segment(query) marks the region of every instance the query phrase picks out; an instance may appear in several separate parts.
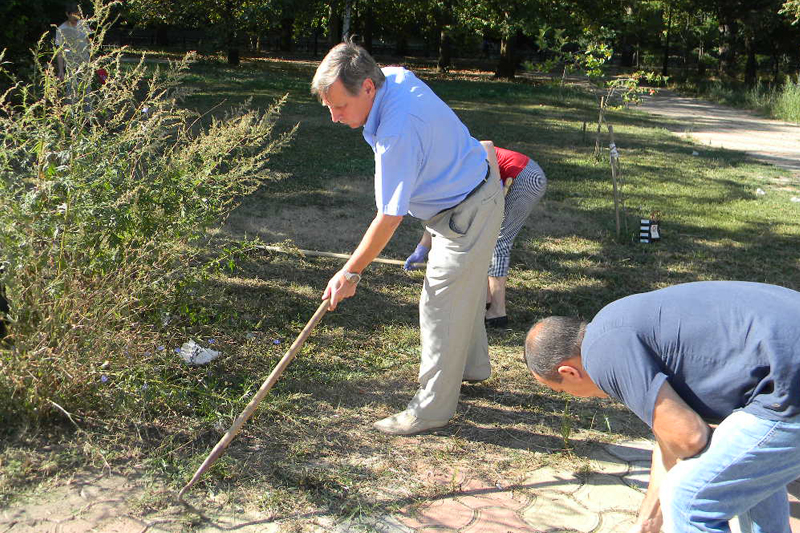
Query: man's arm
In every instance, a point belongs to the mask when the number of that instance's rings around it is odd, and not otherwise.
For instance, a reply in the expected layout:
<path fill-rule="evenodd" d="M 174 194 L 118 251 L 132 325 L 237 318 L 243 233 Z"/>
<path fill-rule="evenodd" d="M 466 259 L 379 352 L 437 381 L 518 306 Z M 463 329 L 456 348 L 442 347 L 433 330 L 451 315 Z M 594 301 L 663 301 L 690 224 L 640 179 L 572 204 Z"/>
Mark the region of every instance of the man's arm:
<path fill-rule="evenodd" d="M 668 382 L 664 382 L 660 390 L 655 403 L 653 419 L 653 432 L 660 443 L 665 460 L 669 457 L 676 459 L 683 459 L 695 456 L 705 448 L 711 433 L 711 428 L 694 410 L 685 403 Z"/>
<path fill-rule="evenodd" d="M 647 492 L 638 512 L 636 523 L 628 530 L 628 533 L 660 533 L 663 520 L 660 506 L 659 491 L 661 483 L 668 470 L 665 466 L 660 445 L 657 441 L 652 453 L 650 473 Z M 669 468 L 675 464 L 673 462 Z"/>
<path fill-rule="evenodd" d="M 653 430 L 657 443 L 653 451 L 648 489 L 639 511 L 636 524 L 630 529 L 628 533 L 659 533 L 663 520 L 660 507 L 659 494 L 660 485 L 667 473 L 679 460 L 695 456 L 705 448 L 710 437 L 711 429 L 694 410 L 689 407 L 674 390 L 668 382 L 663 383 L 656 400 L 653 418 Z"/>
<path fill-rule="evenodd" d="M 343 268 L 330 279 L 321 299 L 331 298 L 329 309 L 333 311 L 341 300 L 353 296 L 356 291 L 356 285 L 346 280 L 344 276 L 344 272 L 360 273 L 379 255 L 391 238 L 404 217 L 380 214 L 379 212 L 374 219 L 362 238 L 361 242 Z"/>

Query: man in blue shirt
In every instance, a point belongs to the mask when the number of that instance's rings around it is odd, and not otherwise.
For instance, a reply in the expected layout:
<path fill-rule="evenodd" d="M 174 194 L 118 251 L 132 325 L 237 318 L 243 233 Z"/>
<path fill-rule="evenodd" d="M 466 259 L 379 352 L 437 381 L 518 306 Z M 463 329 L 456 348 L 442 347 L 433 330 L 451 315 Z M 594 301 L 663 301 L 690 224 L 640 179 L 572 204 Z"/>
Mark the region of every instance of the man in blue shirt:
<path fill-rule="evenodd" d="M 717 281 L 689 283 L 624 298 L 605 306 L 589 324 L 568 317 L 550 317 L 535 324 L 527 334 L 525 352 L 526 363 L 536 379 L 552 389 L 584 397 L 610 397 L 622 402 L 652 428 L 656 439 L 649 487 L 632 532 L 659 532 L 662 524 L 668 532 L 728 532 L 728 521 L 738 515 L 744 531 L 767 533 L 790 533 L 787 485 L 800 475 L 800 293 L 777 286 L 749 282 Z"/>
<path fill-rule="evenodd" d="M 420 388 L 405 410 L 375 423 L 375 428 L 386 433 L 408 435 L 446 425 L 455 412 L 462 380 L 486 380 L 490 373 L 488 346 L 484 324 L 485 276 L 502 219 L 503 197 L 499 178 L 490 179 L 485 151 L 452 110 L 410 71 L 399 67 L 379 68 L 367 51 L 349 41 L 335 46 L 320 63 L 310 89 L 330 111 L 332 121 L 363 129 L 363 136 L 375 153 L 375 191 L 377 214 L 345 266 L 331 278 L 322 297 L 331 299 L 330 309 L 334 310 L 341 300 L 354 295 L 363 270 L 383 249 L 406 214 L 421 219 L 434 237 L 420 302 L 421 362 L 419 376 Z"/>

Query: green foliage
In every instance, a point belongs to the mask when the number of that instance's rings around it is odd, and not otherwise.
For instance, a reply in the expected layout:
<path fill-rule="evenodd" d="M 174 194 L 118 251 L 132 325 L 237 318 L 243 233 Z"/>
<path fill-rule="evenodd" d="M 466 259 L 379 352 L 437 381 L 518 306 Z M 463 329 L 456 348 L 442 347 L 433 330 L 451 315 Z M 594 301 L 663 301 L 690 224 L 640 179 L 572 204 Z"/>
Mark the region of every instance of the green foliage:
<path fill-rule="evenodd" d="M 776 99 L 773 113 L 776 118 L 797 123 L 800 123 L 800 81 L 793 81 L 791 78 L 787 77 L 786 81 Z"/>
<path fill-rule="evenodd" d="M 274 126 L 285 97 L 262 113 L 240 105 L 201 128 L 198 115 L 180 106 L 187 91 L 181 84 L 190 58 L 153 70 L 142 60 L 132 65 L 124 64 L 122 51 L 103 54 L 100 48 L 113 5 L 96 0 L 91 62 L 69 70 L 63 82 L 56 77 L 52 62 L 54 53 L 43 38 L 34 52 L 39 62 L 33 82 L 18 81 L 0 99 L 0 260 L 6 269 L 1 279 L 12 307 L 5 351 L 0 352 L 0 419 L 39 417 L 51 411 L 53 403 L 88 412 L 112 407 L 124 391 L 101 386 L 112 368 L 126 367 L 133 376 L 147 358 L 134 357 L 152 349 L 166 313 L 184 310 L 188 324 L 203 319 L 186 302 L 215 268 L 228 264 L 231 252 L 218 259 L 201 257 L 197 244 L 243 198 L 271 176 L 267 167 L 270 157 L 289 142 L 295 130 L 276 135 Z M 110 74 L 104 86 L 94 81 L 97 68 L 103 68 Z"/>
<path fill-rule="evenodd" d="M 577 46 L 570 46 L 563 30 L 546 27 L 541 29 L 537 37 L 537 44 L 541 49 L 549 54 L 549 59 L 542 63 L 526 62 L 525 67 L 530 70 L 548 72 L 559 64 L 563 70 L 561 82 L 563 86 L 567 73 L 579 73 L 584 76 L 593 88 L 598 104 L 598 137 L 594 155 L 599 156 L 599 138 L 600 126 L 605 120 L 604 116 L 608 108 L 620 102 L 625 106 L 639 103 L 641 95 L 647 92 L 652 94 L 656 91 L 652 86 L 666 84 L 667 77 L 651 72 L 639 71 L 624 75 L 611 75 L 609 68 L 609 63 L 614 53 L 613 49 L 607 43 L 595 40 L 589 35 L 585 35 Z M 548 35 L 552 31 L 552 38 Z"/>
<path fill-rule="evenodd" d="M 786 0 L 783 4 L 781 10 L 778 12 L 787 16 L 788 17 L 793 18 L 792 24 L 798 24 L 800 21 L 800 0 Z"/>

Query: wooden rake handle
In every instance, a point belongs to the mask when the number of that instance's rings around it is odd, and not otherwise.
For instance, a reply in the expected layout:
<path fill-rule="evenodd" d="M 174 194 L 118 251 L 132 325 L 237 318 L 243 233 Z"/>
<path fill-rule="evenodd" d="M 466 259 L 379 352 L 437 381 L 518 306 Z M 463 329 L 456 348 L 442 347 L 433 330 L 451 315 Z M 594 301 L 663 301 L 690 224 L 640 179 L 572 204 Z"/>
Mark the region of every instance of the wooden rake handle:
<path fill-rule="evenodd" d="M 299 351 L 311 332 L 327 311 L 330 304 L 330 299 L 326 299 L 320 305 L 299 335 L 245 408 L 234 421 L 231 426 L 215 446 L 191 479 L 180 491 L 176 499 L 182 503 L 184 494 L 219 457 L 242 428 L 243 424 L 248 420 L 264 397 L 278 380 L 283 372 Z"/>

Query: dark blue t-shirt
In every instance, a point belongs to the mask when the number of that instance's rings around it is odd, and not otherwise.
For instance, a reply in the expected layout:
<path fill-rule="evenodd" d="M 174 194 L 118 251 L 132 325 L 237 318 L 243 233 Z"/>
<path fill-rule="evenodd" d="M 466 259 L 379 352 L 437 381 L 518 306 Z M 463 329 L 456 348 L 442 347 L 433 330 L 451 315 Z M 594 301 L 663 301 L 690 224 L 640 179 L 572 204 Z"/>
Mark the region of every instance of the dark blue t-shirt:
<path fill-rule="evenodd" d="M 604 307 L 587 326 L 581 349 L 583 365 L 593 382 L 610 396 L 621 401 L 646 423 L 652 427 L 654 403 L 663 383 L 666 379 L 684 401 L 709 423 L 719 422 L 735 410 L 742 408 L 753 415 L 772 420 L 783 420 L 800 414 L 800 293 L 782 287 L 756 283 L 728 281 L 713 281 L 684 284 L 620 299 Z"/>

